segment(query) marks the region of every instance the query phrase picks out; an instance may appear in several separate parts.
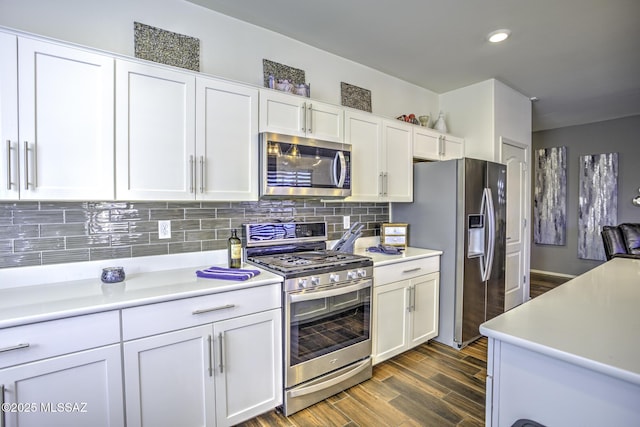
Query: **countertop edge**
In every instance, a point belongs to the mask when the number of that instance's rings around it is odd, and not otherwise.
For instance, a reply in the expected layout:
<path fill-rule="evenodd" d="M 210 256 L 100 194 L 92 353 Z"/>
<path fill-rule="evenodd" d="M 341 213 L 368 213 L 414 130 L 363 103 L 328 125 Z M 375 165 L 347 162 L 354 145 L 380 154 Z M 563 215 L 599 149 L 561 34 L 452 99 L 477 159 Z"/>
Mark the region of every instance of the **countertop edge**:
<path fill-rule="evenodd" d="M 571 353 L 525 339 L 517 337 L 507 333 L 497 331 L 480 324 L 480 333 L 487 337 L 547 356 L 578 366 L 616 378 L 623 380 L 636 385 L 640 385 L 640 375 L 629 371 Z"/>

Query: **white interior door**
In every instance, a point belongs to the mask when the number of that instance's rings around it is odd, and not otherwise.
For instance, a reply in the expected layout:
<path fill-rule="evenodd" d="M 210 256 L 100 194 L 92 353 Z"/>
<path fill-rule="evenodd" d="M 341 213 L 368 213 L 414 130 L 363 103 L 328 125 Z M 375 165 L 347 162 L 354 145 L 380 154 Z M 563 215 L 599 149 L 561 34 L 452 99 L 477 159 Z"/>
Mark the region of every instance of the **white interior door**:
<path fill-rule="evenodd" d="M 527 221 L 527 190 L 528 186 L 527 173 L 528 148 L 524 145 L 502 138 L 502 162 L 507 165 L 507 208 L 506 241 L 505 292 L 505 311 L 510 309 L 526 301 L 529 296 L 527 262 L 529 255 L 526 233 Z"/>

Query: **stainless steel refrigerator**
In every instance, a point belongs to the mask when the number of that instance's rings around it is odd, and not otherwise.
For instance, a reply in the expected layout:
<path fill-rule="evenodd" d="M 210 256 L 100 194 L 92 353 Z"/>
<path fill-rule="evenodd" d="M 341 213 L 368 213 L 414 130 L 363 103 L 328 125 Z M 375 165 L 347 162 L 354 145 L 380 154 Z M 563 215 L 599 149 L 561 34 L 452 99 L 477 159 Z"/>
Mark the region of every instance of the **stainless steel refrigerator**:
<path fill-rule="evenodd" d="M 469 158 L 448 161 L 415 163 L 414 168 L 414 197 L 412 203 L 392 203 L 391 208 L 391 222 L 408 223 L 408 246 L 442 250 L 440 273 L 439 334 L 435 340 L 455 348 L 462 348 L 479 337 L 479 324 L 504 312 L 505 274 L 506 198 L 506 165 Z"/>

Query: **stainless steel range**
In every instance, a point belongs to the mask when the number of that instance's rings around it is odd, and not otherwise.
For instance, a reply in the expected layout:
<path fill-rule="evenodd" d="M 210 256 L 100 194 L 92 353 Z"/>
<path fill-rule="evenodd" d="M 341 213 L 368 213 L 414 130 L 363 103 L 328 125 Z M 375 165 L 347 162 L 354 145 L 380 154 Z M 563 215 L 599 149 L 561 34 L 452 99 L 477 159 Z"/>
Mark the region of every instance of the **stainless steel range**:
<path fill-rule="evenodd" d="M 370 258 L 352 254 L 326 250 L 327 224 L 323 222 L 244 224 L 244 240 L 246 247 L 247 261 L 285 277 L 283 289 L 284 379 L 283 413 L 287 416 L 372 377 L 370 324 L 373 264 Z"/>

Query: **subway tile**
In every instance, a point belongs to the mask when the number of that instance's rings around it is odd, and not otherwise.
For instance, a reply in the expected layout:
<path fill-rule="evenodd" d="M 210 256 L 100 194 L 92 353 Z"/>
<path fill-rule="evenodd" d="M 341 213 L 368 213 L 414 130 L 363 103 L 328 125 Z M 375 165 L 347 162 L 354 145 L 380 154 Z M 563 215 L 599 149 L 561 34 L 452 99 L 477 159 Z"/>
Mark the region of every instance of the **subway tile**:
<path fill-rule="evenodd" d="M 185 241 L 189 242 L 215 239 L 215 234 L 216 234 L 214 230 L 202 230 L 198 231 L 185 231 Z"/>
<path fill-rule="evenodd" d="M 87 205 L 85 202 L 40 202 L 39 210 L 85 210 Z"/>
<path fill-rule="evenodd" d="M 227 247 L 227 241 L 225 240 L 204 240 L 206 241 L 202 241 L 202 250 L 204 251 L 215 250 L 219 250 L 226 249 Z"/>
<path fill-rule="evenodd" d="M 199 227 L 204 230 L 208 229 L 229 228 L 230 224 L 230 219 L 204 219 L 200 220 L 200 222 L 201 226 Z"/>
<path fill-rule="evenodd" d="M 185 211 L 184 209 L 177 209 L 150 209 L 149 214 L 149 219 L 153 221 L 154 220 L 178 220 L 185 219 Z"/>
<path fill-rule="evenodd" d="M 89 225 L 89 234 L 102 234 L 125 233 L 129 233 L 130 231 L 128 222 L 111 223 L 107 222 L 90 222 Z"/>
<path fill-rule="evenodd" d="M 0 240 L 0 254 L 8 254 L 13 253 L 13 240 Z"/>
<path fill-rule="evenodd" d="M 40 236 L 43 237 L 71 236 L 87 235 L 89 228 L 87 224 L 73 223 L 71 224 L 44 224 L 40 226 Z"/>
<path fill-rule="evenodd" d="M 221 217 L 218 212 L 221 210 L 215 209 L 205 208 L 203 209 L 186 209 L 184 219 L 212 219 L 217 217 Z M 236 214 L 240 210 L 236 211 Z M 240 213 L 241 215 L 244 213 Z"/>
<path fill-rule="evenodd" d="M 18 239 L 14 240 L 14 252 L 36 252 L 58 250 L 64 250 L 65 248 L 64 237 L 59 237 L 55 238 L 45 238 L 23 239 Z"/>
<path fill-rule="evenodd" d="M 0 210 L 0 226 L 5 226 L 12 225 L 13 223 L 13 214 L 11 210 Z"/>
<path fill-rule="evenodd" d="M 142 211 L 138 209 L 132 209 L 114 209 L 110 210 L 109 220 L 112 222 L 137 221 L 149 219 L 149 210 L 143 209 Z"/>
<path fill-rule="evenodd" d="M 191 220 L 171 220 L 171 226 L 172 230 L 183 230 L 181 231 L 190 230 L 199 230 L 201 227 L 200 222 L 202 221 L 195 219 Z"/>
<path fill-rule="evenodd" d="M 132 252 L 131 247 L 122 247 L 116 248 L 110 247 L 112 248 L 90 248 L 90 256 L 91 260 L 103 260 L 121 258 L 130 258 Z"/>
<path fill-rule="evenodd" d="M 72 223 L 86 223 L 90 221 L 93 217 L 90 211 L 84 210 L 66 210 L 64 213 L 64 222 L 69 224 Z"/>
<path fill-rule="evenodd" d="M 0 210 L 7 210 L 11 211 L 18 210 L 39 210 L 40 206 L 38 202 L 0 202 Z"/>
<path fill-rule="evenodd" d="M 176 231 L 172 230 L 170 239 L 159 239 L 159 236 L 157 232 L 157 227 L 156 232 L 149 233 L 150 241 L 151 244 L 158 243 L 165 243 L 180 242 L 184 242 L 184 236 L 185 232 L 181 231 Z"/>
<path fill-rule="evenodd" d="M 41 253 L 30 253 L 7 255 L 0 255 L 0 268 L 24 267 L 41 265 Z"/>
<path fill-rule="evenodd" d="M 77 262 L 89 261 L 90 259 L 89 249 L 74 249 L 76 250 L 53 251 L 42 252 L 42 264 L 45 265 L 66 263 Z"/>
<path fill-rule="evenodd" d="M 95 247 L 109 247 L 111 239 L 109 235 L 92 235 L 88 236 L 82 236 L 66 237 L 66 248 L 69 249 L 94 248 Z"/>
<path fill-rule="evenodd" d="M 169 244 L 150 244 L 148 245 L 136 245 L 131 247 L 132 251 L 132 256 L 135 257 L 149 256 L 158 255 L 165 255 L 169 254 Z"/>
<path fill-rule="evenodd" d="M 166 209 L 169 207 L 171 207 L 169 203 L 165 202 L 141 201 L 134 201 L 129 203 L 129 208 L 134 209 L 143 210 L 162 209 Z"/>
<path fill-rule="evenodd" d="M 26 225 L 4 226 L 0 226 L 0 239 L 11 239 L 28 238 L 39 237 L 40 233 L 38 225 Z"/>
<path fill-rule="evenodd" d="M 169 202 L 167 206 L 167 208 L 172 209 L 199 209 L 203 206 L 201 206 L 201 202 Z"/>
<path fill-rule="evenodd" d="M 100 210 L 121 209 L 125 209 L 129 206 L 127 202 L 88 202 L 86 208 L 90 210 Z"/>
<path fill-rule="evenodd" d="M 13 210 L 14 216 L 13 223 L 17 225 L 22 224 L 42 224 L 63 223 L 64 219 L 63 210 L 55 211 L 44 211 L 22 210 Z"/>
<path fill-rule="evenodd" d="M 157 234 L 158 228 L 158 221 L 140 221 L 138 222 L 133 222 L 129 224 L 130 233 L 141 233 L 148 232 L 146 233 L 156 232 Z"/>
<path fill-rule="evenodd" d="M 326 216 L 330 215 L 334 215 L 334 211 L 335 212 L 333 207 L 329 207 L 327 208 L 316 208 L 316 215 Z"/>
<path fill-rule="evenodd" d="M 119 234 L 111 236 L 111 246 L 115 247 L 118 246 L 147 245 L 148 245 L 150 241 L 150 237 L 149 233 L 134 233 L 132 234 Z"/>
<path fill-rule="evenodd" d="M 178 253 L 197 252 L 201 251 L 201 242 L 181 242 L 177 243 L 169 243 L 169 253 L 172 254 Z"/>

